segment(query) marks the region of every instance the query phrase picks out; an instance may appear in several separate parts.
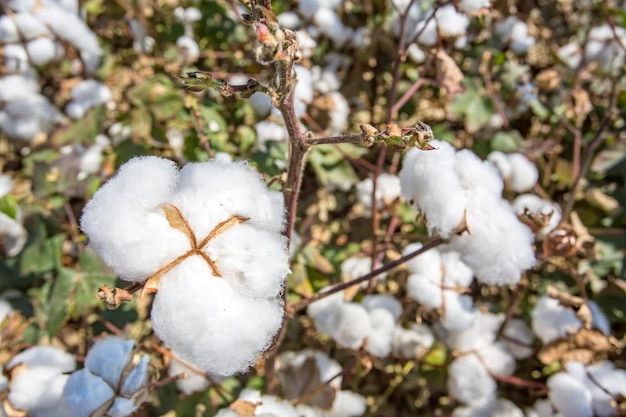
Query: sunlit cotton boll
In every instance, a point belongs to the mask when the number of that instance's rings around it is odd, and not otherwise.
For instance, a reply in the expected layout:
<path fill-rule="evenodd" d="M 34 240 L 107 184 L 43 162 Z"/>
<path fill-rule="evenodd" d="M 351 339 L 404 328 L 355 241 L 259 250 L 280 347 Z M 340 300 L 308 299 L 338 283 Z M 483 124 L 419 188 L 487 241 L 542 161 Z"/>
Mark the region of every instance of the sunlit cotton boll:
<path fill-rule="evenodd" d="M 614 27 L 606 24 L 601 26 L 593 28 L 589 31 L 589 38 L 585 46 L 584 54 L 586 62 L 596 61 L 603 71 L 610 71 L 623 67 L 626 54 L 622 46 L 626 43 L 626 30 L 620 26 Z"/>
<path fill-rule="evenodd" d="M 269 345 L 282 320 L 282 284 L 289 270 L 286 239 L 280 234 L 284 222 L 282 198 L 275 192 L 268 190 L 258 174 L 244 163 L 211 162 L 187 164 L 180 172 L 171 161 L 154 157 L 132 159 L 122 167 L 116 176 L 99 189 L 84 210 L 81 225 L 92 245 L 107 264 L 125 280 L 142 281 L 158 272 L 162 272 L 152 310 L 152 324 L 157 335 L 182 359 L 208 373 L 224 376 L 245 371 Z M 181 222 L 169 223 L 173 216 L 184 219 L 190 228 L 174 227 Z M 200 244 L 201 256 L 192 250 L 192 240 Z"/>
<path fill-rule="evenodd" d="M 344 26 L 341 20 L 335 11 L 331 9 L 322 8 L 317 11 L 313 17 L 313 21 L 323 34 L 330 38 L 337 48 L 340 48 L 350 37 L 352 33 L 350 28 Z"/>
<path fill-rule="evenodd" d="M 254 92 L 248 100 L 249 104 L 254 110 L 257 115 L 262 118 L 268 116 L 272 109 L 272 102 L 271 97 L 264 93 L 258 92 Z"/>
<path fill-rule="evenodd" d="M 515 192 L 524 192 L 529 190 L 536 184 L 538 177 L 538 171 L 536 166 L 522 154 L 518 153 L 505 154 L 501 152 L 495 151 L 490 154 L 487 159 L 497 167 L 503 179 L 507 181 L 507 185 Z"/>
<path fill-rule="evenodd" d="M 252 389 L 246 388 L 239 394 L 239 400 L 253 405 L 252 410 L 246 410 L 241 412 L 225 408 L 218 412 L 214 417 L 249 417 L 253 416 L 262 417 L 301 417 L 296 410 L 288 401 L 282 401 L 273 396 L 263 395 L 259 392 Z"/>
<path fill-rule="evenodd" d="M 401 193 L 400 180 L 398 176 L 385 173 L 378 176 L 376 183 L 376 203 L 379 210 L 389 206 L 398 199 L 400 198 Z M 372 203 L 373 181 L 371 178 L 367 178 L 356 184 L 357 199 L 364 207 L 367 213 L 371 214 Z"/>
<path fill-rule="evenodd" d="M 465 14 L 457 12 L 455 5 L 449 4 L 438 9 L 435 16 L 439 30 L 442 35 L 451 37 L 461 35 L 465 33 L 469 24 L 469 19 Z"/>
<path fill-rule="evenodd" d="M 9 102 L 0 113 L 0 129 L 8 136 L 12 139 L 26 141 L 32 140 L 37 134 L 49 132 L 56 123 L 63 120 L 57 108 L 48 101 L 44 96 L 37 94 L 31 94 Z"/>
<path fill-rule="evenodd" d="M 66 113 L 74 119 L 79 119 L 83 117 L 87 110 L 95 106 L 108 102 L 113 97 L 109 87 L 96 80 L 90 80 L 85 80 L 75 86 L 71 92 L 72 101 L 66 106 Z"/>
<path fill-rule="evenodd" d="M 200 53 L 199 47 L 195 39 L 188 36 L 182 36 L 177 39 L 176 44 L 178 48 L 179 54 L 182 60 L 187 63 L 191 63 L 196 61 L 199 57 Z"/>
<path fill-rule="evenodd" d="M 347 390 L 343 390 L 336 393 L 332 408 L 330 411 L 330 417 L 360 417 L 366 412 L 367 408 L 366 398 L 361 395 Z"/>
<path fill-rule="evenodd" d="M 168 368 L 168 375 L 172 377 L 183 373 L 187 376 L 176 380 L 176 388 L 187 396 L 196 392 L 206 391 L 211 384 L 209 380 L 203 375 L 198 374 L 198 372 L 191 369 L 176 359 L 172 359 Z M 221 378 L 215 377 L 211 377 L 216 383 L 220 382 Z"/>
<path fill-rule="evenodd" d="M 396 326 L 392 338 L 392 354 L 396 357 L 403 359 L 418 359 L 424 356 L 434 343 L 435 338 L 429 327 L 423 324 L 412 323 L 410 327 L 405 329 L 400 326 Z"/>
<path fill-rule="evenodd" d="M 75 368 L 75 362 L 72 356 L 54 347 L 42 346 L 36 346 L 18 354 L 5 366 L 9 370 L 20 365 L 22 366 L 11 379 L 8 396 L 9 403 L 16 409 L 26 411 L 31 417 L 43 417 L 49 415 L 63 415 L 63 409 L 62 392 L 69 376 L 64 373 L 72 372 Z"/>
<path fill-rule="evenodd" d="M 499 398 L 487 402 L 471 406 L 457 407 L 453 412 L 451 417 L 525 417 L 525 416 L 524 412 L 512 402 L 509 399 Z M 526 417 L 533 417 L 531 415 L 527 415 Z"/>
<path fill-rule="evenodd" d="M 262 150 L 266 150 L 267 146 L 266 144 L 268 141 L 283 142 L 287 141 L 288 135 L 285 126 L 269 120 L 265 120 L 260 122 L 259 122 L 254 126 L 257 136 L 257 146 Z"/>
<path fill-rule="evenodd" d="M 510 16 L 497 22 L 495 26 L 495 34 L 500 37 L 506 42 L 508 42 L 512 51 L 520 55 L 526 54 L 529 48 L 535 44 L 535 38 L 528 34 L 528 25 L 515 16 Z"/>
<path fill-rule="evenodd" d="M 513 206 L 518 216 L 522 215 L 535 217 L 540 222 L 535 230 L 535 234 L 538 240 L 542 240 L 561 222 L 562 216 L 560 207 L 554 203 L 543 199 L 535 194 L 520 194 L 513 202 Z"/>
<path fill-rule="evenodd" d="M 457 5 L 460 11 L 467 13 L 473 13 L 478 11 L 484 8 L 490 7 L 490 0 L 460 0 Z"/>

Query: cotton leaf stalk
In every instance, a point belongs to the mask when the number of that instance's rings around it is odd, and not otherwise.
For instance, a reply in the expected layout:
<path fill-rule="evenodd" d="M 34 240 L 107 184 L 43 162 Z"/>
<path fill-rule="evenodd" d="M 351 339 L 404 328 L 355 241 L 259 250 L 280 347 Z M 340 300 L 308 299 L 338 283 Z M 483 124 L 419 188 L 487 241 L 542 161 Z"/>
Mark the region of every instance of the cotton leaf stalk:
<path fill-rule="evenodd" d="M 245 371 L 268 346 L 281 325 L 283 313 L 282 287 L 289 270 L 287 243 L 281 232 L 284 222 L 283 200 L 280 194 L 269 190 L 256 172 L 246 164 L 213 160 L 208 162 L 188 164 L 179 170 L 172 161 L 156 157 L 138 157 L 122 165 L 117 175 L 99 189 L 85 207 L 81 221 L 81 227 L 100 256 L 122 279 L 133 282 L 146 282 L 143 293 L 156 292 L 151 314 L 154 331 L 181 359 L 210 374 L 225 376 Z"/>

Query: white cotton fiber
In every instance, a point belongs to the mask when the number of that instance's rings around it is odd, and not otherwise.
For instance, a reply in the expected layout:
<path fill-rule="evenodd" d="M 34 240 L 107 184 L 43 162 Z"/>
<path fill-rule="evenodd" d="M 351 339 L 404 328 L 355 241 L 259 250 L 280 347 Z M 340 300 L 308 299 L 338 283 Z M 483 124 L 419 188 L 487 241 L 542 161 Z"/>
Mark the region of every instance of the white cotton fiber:
<path fill-rule="evenodd" d="M 30 411 L 32 414 L 38 411 L 51 410 L 60 407 L 63 388 L 67 380 L 68 376 L 61 373 L 59 369 L 40 366 L 26 369 L 20 372 L 12 379 L 8 399 L 12 406 L 18 409 Z"/>
<path fill-rule="evenodd" d="M 436 277 L 441 277 L 443 274 L 441 253 L 437 248 L 433 248 L 418 255 L 406 262 L 407 269 L 412 273 Z M 403 249 L 402 254 L 404 256 L 408 255 L 424 247 L 421 243 L 417 242 L 408 245 Z M 432 278 L 438 282 L 439 278 Z"/>
<path fill-rule="evenodd" d="M 468 295 L 462 295 L 453 291 L 444 291 L 442 304 L 443 310 L 441 320 L 441 325 L 446 329 L 450 331 L 459 331 L 467 328 L 471 326 L 475 319 L 475 315 L 476 311 L 473 304 L 473 298 Z"/>
<path fill-rule="evenodd" d="M 186 377 L 177 379 L 176 384 L 177 389 L 186 395 L 204 391 L 211 385 L 207 378 L 190 369 L 179 361 L 172 359 L 168 368 L 168 375 L 172 377 L 185 372 Z"/>
<path fill-rule="evenodd" d="M 31 368 L 42 367 L 58 369 L 60 373 L 73 371 L 76 367 L 74 358 L 67 353 L 57 348 L 49 346 L 34 346 L 14 356 L 12 360 L 7 363 L 6 368 L 10 369 L 20 364 L 24 364 Z"/>
<path fill-rule="evenodd" d="M 388 310 L 381 308 L 377 308 L 369 311 L 369 314 L 371 329 L 366 339 L 365 348 L 370 354 L 380 357 L 385 357 L 390 354 L 393 334 L 395 326 L 395 321 L 393 316 Z"/>
<path fill-rule="evenodd" d="M 335 398 L 328 417 L 360 417 L 366 412 L 367 408 L 366 398 L 361 395 L 347 390 L 340 391 L 336 391 Z"/>
<path fill-rule="evenodd" d="M 247 370 L 255 361 L 259 353 L 268 347 L 274 334 L 281 325 L 283 312 L 281 303 L 277 300 L 255 299 L 239 294 L 225 279 L 212 277 L 208 266 L 201 257 L 193 256 L 174 268 L 161 283 L 152 311 L 152 321 L 155 332 L 180 358 L 206 372 L 217 375 L 224 376 Z"/>
<path fill-rule="evenodd" d="M 400 181 L 399 177 L 390 174 L 382 173 L 377 179 L 376 199 L 377 209 L 381 210 L 390 205 L 400 197 L 401 192 Z M 368 213 L 371 213 L 372 203 L 373 181 L 371 178 L 367 178 L 356 184 L 357 199 L 365 208 Z"/>
<path fill-rule="evenodd" d="M 111 336 L 96 342 L 89 351 L 85 360 L 85 367 L 92 373 L 100 377 L 115 388 L 119 384 L 122 373 L 130 361 L 134 345 L 134 341 Z"/>
<path fill-rule="evenodd" d="M 30 13 L 16 13 L 14 17 L 14 21 L 20 33 L 22 39 L 28 41 L 39 37 L 50 36 L 50 31 L 46 25 L 39 19 Z"/>
<path fill-rule="evenodd" d="M 118 397 L 115 398 L 113 403 L 107 412 L 107 417 L 126 417 L 132 415 L 138 408 L 141 403 L 137 404 L 137 401 L 133 398 Z"/>
<path fill-rule="evenodd" d="M 524 192 L 533 188 L 538 180 L 538 171 L 536 166 L 525 155 L 518 153 L 513 153 L 508 155 L 511 166 L 510 186 L 513 191 L 518 192 Z"/>
<path fill-rule="evenodd" d="M 544 295 L 539 298 L 531 314 L 532 320 L 532 328 L 535 334 L 546 344 L 563 337 L 581 328 L 582 324 L 573 311 L 560 305 L 559 301 L 550 297 Z"/>
<path fill-rule="evenodd" d="M 472 326 L 468 327 L 462 331 L 453 332 L 449 333 L 446 339 L 446 344 L 451 348 L 461 351 L 469 351 L 483 348 L 492 345 L 495 340 L 497 330 L 498 330 L 503 319 L 503 315 L 481 312 L 477 312 L 475 321 Z"/>
<path fill-rule="evenodd" d="M 307 315 L 311 317 L 314 320 L 315 326 L 320 333 L 329 334 L 334 325 L 331 319 L 334 315 L 334 311 L 341 306 L 344 302 L 343 300 L 344 292 L 340 291 L 310 304 L 307 308 Z M 320 291 L 323 292 L 324 288 Z"/>
<path fill-rule="evenodd" d="M 469 24 L 469 18 L 464 14 L 458 12 L 453 4 L 448 4 L 438 9 L 435 16 L 439 31 L 443 35 L 452 37 L 461 35 L 465 33 Z"/>
<path fill-rule="evenodd" d="M 361 304 L 369 311 L 380 308 L 384 309 L 391 313 L 394 321 L 398 321 L 403 311 L 402 305 L 394 296 L 386 294 L 376 294 L 372 295 L 365 295 L 361 301 Z"/>
<path fill-rule="evenodd" d="M 362 346 L 365 339 L 371 332 L 371 324 L 369 316 L 366 310 L 361 305 L 354 303 L 346 303 L 333 310 L 329 318 L 329 322 L 332 326 L 330 329 L 329 335 L 341 346 L 351 349 L 358 349 Z"/>
<path fill-rule="evenodd" d="M 87 417 L 92 415 L 92 413 L 108 402 L 112 402 L 115 396 L 113 389 L 102 379 L 89 372 L 86 368 L 73 373 L 69 379 L 65 387 L 63 396 L 65 405 L 74 417 Z"/>
<path fill-rule="evenodd" d="M 450 395 L 463 404 L 479 404 L 489 400 L 494 397 L 497 386 L 495 381 L 490 375 L 477 356 L 473 354 L 468 354 L 455 359 L 448 368 L 448 377 L 447 384 Z"/>
<path fill-rule="evenodd" d="M 148 370 L 150 359 L 148 355 L 143 355 L 131 371 L 125 376 L 119 392 L 123 396 L 131 397 L 139 390 L 147 384 Z"/>
<path fill-rule="evenodd" d="M 266 142 L 270 141 L 281 142 L 286 142 L 288 139 L 288 135 L 285 126 L 269 120 L 265 120 L 257 123 L 254 127 L 256 132 L 257 138 L 257 143 L 258 147 L 262 150 L 266 150 L 267 148 Z"/>
<path fill-rule="evenodd" d="M 419 208 L 426 217 L 430 233 L 436 233 L 449 238 L 453 231 L 462 221 L 466 205 L 464 193 L 455 170 L 455 149 L 446 142 L 432 141 L 432 146 L 438 149 L 430 151 L 425 151 L 415 148 L 410 150 L 405 156 L 402 169 L 399 174 L 402 192 L 404 199 Z"/>
<path fill-rule="evenodd" d="M 560 207 L 555 203 L 545 200 L 534 194 L 520 194 L 513 202 L 514 211 L 519 215 L 527 215 L 536 218 L 543 223 L 539 224 L 538 229 L 535 233 L 538 240 L 543 240 L 560 222 L 562 218 L 562 213 Z"/>
<path fill-rule="evenodd" d="M 7 44 L 19 41 L 20 37 L 17 26 L 14 19 L 7 14 L 3 14 L 0 18 L 0 42 Z"/>
<path fill-rule="evenodd" d="M 486 8 L 490 6 L 490 0 L 460 0 L 457 5 L 460 11 L 467 13 L 471 13 L 476 12 L 483 8 Z"/>
<path fill-rule="evenodd" d="M 57 46 L 54 41 L 49 38 L 42 37 L 29 41 L 26 45 L 26 50 L 28 53 L 31 62 L 35 65 L 39 66 L 44 65 L 53 60 L 57 55 Z"/>
<path fill-rule="evenodd" d="M 509 351 L 517 359 L 525 359 L 531 356 L 535 353 L 535 349 L 533 348 L 534 334 L 528 326 L 523 320 L 514 318 L 507 321 L 502 333 L 505 337 L 502 338 L 502 342 L 506 345 Z"/>
<path fill-rule="evenodd" d="M 271 97 L 264 93 L 257 91 L 251 95 L 248 101 L 250 105 L 254 110 L 257 115 L 262 118 L 268 116 L 272 109 L 272 102 Z"/>
<path fill-rule="evenodd" d="M 592 417 L 593 415 L 591 392 L 586 388 L 583 382 L 573 376 L 566 373 L 558 373 L 548 378 L 547 385 L 549 391 L 548 395 L 552 403 L 564 416 L 571 417 Z"/>
<path fill-rule="evenodd" d="M 396 325 L 392 338 L 392 352 L 394 356 L 403 359 L 418 359 L 426 354 L 435 341 L 435 337 L 429 327 L 423 324 L 412 323 L 410 327 L 406 329 Z"/>

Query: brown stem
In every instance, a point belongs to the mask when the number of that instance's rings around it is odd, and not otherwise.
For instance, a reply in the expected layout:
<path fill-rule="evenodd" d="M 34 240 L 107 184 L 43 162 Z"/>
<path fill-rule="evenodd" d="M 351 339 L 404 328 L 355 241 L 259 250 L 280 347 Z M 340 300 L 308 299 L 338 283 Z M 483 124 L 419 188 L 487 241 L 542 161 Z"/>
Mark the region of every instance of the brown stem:
<path fill-rule="evenodd" d="M 330 137 L 314 138 L 310 138 L 306 139 L 306 144 L 311 145 L 340 144 L 347 143 L 362 145 L 364 138 L 362 132 L 357 134 L 350 134 L 339 136 Z"/>
<path fill-rule="evenodd" d="M 350 287 L 370 280 L 381 274 L 389 271 L 417 256 L 431 249 L 447 242 L 448 240 L 438 237 L 427 243 L 419 249 L 385 265 L 365 275 L 347 282 L 335 285 L 326 291 L 317 294 L 309 298 L 290 305 L 287 309 L 291 315 L 305 308 L 310 304 L 314 302 L 346 289 Z"/>

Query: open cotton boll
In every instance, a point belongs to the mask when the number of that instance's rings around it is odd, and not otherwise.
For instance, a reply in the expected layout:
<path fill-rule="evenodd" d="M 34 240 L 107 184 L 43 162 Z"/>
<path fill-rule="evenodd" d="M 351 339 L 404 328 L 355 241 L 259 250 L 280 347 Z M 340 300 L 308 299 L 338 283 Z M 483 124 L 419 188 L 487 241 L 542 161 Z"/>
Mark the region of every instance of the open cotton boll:
<path fill-rule="evenodd" d="M 431 275 L 435 277 L 443 275 L 441 253 L 437 248 L 433 248 L 413 258 L 406 262 L 407 269 L 412 273 L 423 275 Z M 419 242 L 408 244 L 402 251 L 402 255 L 405 256 L 422 248 L 423 244 Z"/>
<path fill-rule="evenodd" d="M 490 162 L 481 160 L 475 153 L 468 149 L 462 149 L 455 153 L 455 169 L 461 185 L 469 199 L 478 193 L 488 195 L 500 199 L 504 186 L 504 184 L 497 169 Z"/>
<path fill-rule="evenodd" d="M 317 43 L 306 30 L 298 30 L 297 34 L 299 42 L 298 45 L 298 56 L 304 59 L 307 59 L 312 57 L 316 47 Z"/>
<path fill-rule="evenodd" d="M 592 396 L 590 391 L 585 387 L 584 383 L 570 374 L 561 372 L 551 376 L 547 379 L 548 395 L 550 400 L 554 407 L 567 417 L 591 417 L 594 415 L 592 405 Z"/>
<path fill-rule="evenodd" d="M 455 408 L 452 414 L 452 417 L 525 417 L 525 413 L 511 401 L 503 398 L 498 399 L 493 399 L 484 403 L 474 405 L 459 407 Z M 527 415 L 526 417 L 534 417 L 531 415 Z"/>
<path fill-rule="evenodd" d="M 475 354 L 479 356 L 482 364 L 486 367 L 490 374 L 502 376 L 509 376 L 513 374 L 515 369 L 516 361 L 503 343 L 497 342 L 496 343 L 486 346 L 477 351 Z"/>
<path fill-rule="evenodd" d="M 23 73 L 28 71 L 31 67 L 28 60 L 28 55 L 26 49 L 20 44 L 9 44 L 3 46 L 3 63 L 6 69 L 10 73 Z"/>
<path fill-rule="evenodd" d="M 510 186 L 513 191 L 518 192 L 524 192 L 533 188 L 537 182 L 538 178 L 538 171 L 536 165 L 522 154 L 518 153 L 513 153 L 508 155 L 511 166 Z"/>
<path fill-rule="evenodd" d="M 336 393 L 332 408 L 329 413 L 329 417 L 360 417 L 366 412 L 367 408 L 366 398 L 361 395 L 347 390 L 343 390 Z"/>
<path fill-rule="evenodd" d="M 212 277 L 209 267 L 202 258 L 195 256 L 174 267 L 160 283 L 159 291 L 154 301 L 151 317 L 154 331 L 180 358 L 206 372 L 221 376 L 227 376 L 247 370 L 254 362 L 260 353 L 268 347 L 275 333 L 281 325 L 283 312 L 281 299 L 270 300 L 249 298 L 238 293 L 225 279 Z"/>
<path fill-rule="evenodd" d="M 316 328 L 320 333 L 329 334 L 334 325 L 334 324 L 331 320 L 333 316 L 333 312 L 343 304 L 344 290 L 336 293 L 309 304 L 307 308 L 307 315 L 313 319 Z M 320 292 L 324 292 L 324 288 L 323 290 Z"/>
<path fill-rule="evenodd" d="M 294 101 L 303 103 L 306 105 L 310 104 L 313 100 L 313 89 L 312 76 L 311 71 L 307 68 L 301 65 L 295 65 L 294 68 L 296 74 L 297 82 L 293 95 L 294 95 Z"/>
<path fill-rule="evenodd" d="M 13 314 L 13 309 L 10 303 L 5 300 L 6 299 L 0 298 L 0 324 L 7 318 L 12 316 Z"/>
<path fill-rule="evenodd" d="M 342 367 L 337 361 L 331 358 L 326 354 L 317 350 L 307 349 L 295 352 L 291 351 L 281 352 L 280 357 L 280 362 L 277 362 L 277 369 L 280 372 L 288 368 L 296 369 L 297 371 L 301 370 L 309 358 L 314 358 L 319 375 L 319 383 L 328 383 L 328 385 L 336 390 L 341 388 L 342 379 L 341 375 Z M 308 370 L 304 368 L 304 373 L 300 375 L 304 378 L 309 378 Z"/>
<path fill-rule="evenodd" d="M 392 316 L 394 321 L 399 320 L 403 310 L 401 303 L 394 297 L 390 295 L 384 294 L 376 294 L 372 295 L 365 295 L 361 301 L 361 304 L 369 311 L 380 308 L 385 310 L 389 312 Z"/>
<path fill-rule="evenodd" d="M 272 100 L 270 96 L 264 93 L 257 91 L 251 95 L 248 101 L 250 105 L 258 116 L 262 118 L 268 116 L 272 109 Z"/>
<path fill-rule="evenodd" d="M 257 141 L 258 147 L 262 150 L 266 150 L 267 146 L 266 145 L 267 141 L 283 142 L 287 141 L 288 135 L 285 126 L 269 120 L 266 120 L 259 122 L 254 126 L 257 137 Z"/>
<path fill-rule="evenodd" d="M 405 200 L 414 205 L 426 216 L 429 233 L 437 233 L 446 238 L 451 236 L 453 230 L 462 222 L 466 205 L 466 198 L 455 170 L 455 149 L 446 142 L 433 141 L 432 146 L 438 149 L 431 151 L 424 151 L 414 148 L 409 151 L 404 158 L 403 165 L 399 175 L 400 179 L 402 194 Z"/>
<path fill-rule="evenodd" d="M 109 384 L 108 384 L 101 378 L 91 373 L 85 368 L 73 373 L 67 382 L 63 394 L 63 401 L 73 417 L 88 417 L 107 403 L 111 403 L 115 397 L 115 393 Z"/>
<path fill-rule="evenodd" d="M 597 61 L 600 67 L 604 71 L 609 71 L 623 67 L 624 64 L 625 54 L 621 47 L 626 41 L 626 31 L 621 27 L 611 27 L 611 25 L 605 24 L 594 28 L 589 31 L 588 40 L 585 46 L 584 55 L 587 62 Z"/>
<path fill-rule="evenodd" d="M 344 260 L 340 266 L 341 272 L 341 277 L 344 282 L 350 281 L 370 273 L 372 270 L 372 258 L 358 255 L 354 255 L 348 257 Z M 377 279 L 384 279 L 386 275 L 382 274 L 377 277 Z"/>
<path fill-rule="evenodd" d="M 50 35 L 50 30 L 43 22 L 32 14 L 27 12 L 23 13 L 16 13 L 14 16 L 14 21 L 20 33 L 22 39 L 27 41 L 36 38 Z"/>
<path fill-rule="evenodd" d="M 390 205 L 399 198 L 401 193 L 400 180 L 398 176 L 384 173 L 379 175 L 376 182 L 376 201 L 378 209 L 382 209 L 385 207 Z M 368 212 L 371 212 L 372 204 L 373 181 L 371 178 L 367 178 L 356 184 L 357 197 L 358 201 L 362 204 Z"/>
<path fill-rule="evenodd" d="M 364 307 L 359 304 L 353 303 L 344 303 L 331 311 L 328 321 L 331 325 L 328 334 L 341 346 L 351 349 L 359 349 L 363 344 L 365 339 L 371 332 L 371 322 L 368 314 Z"/>
<path fill-rule="evenodd" d="M 6 174 L 1 174 L 0 177 L 0 197 L 2 197 L 6 195 L 12 191 L 13 187 L 13 182 L 12 177 Z"/>
<path fill-rule="evenodd" d="M 469 24 L 469 19 L 465 14 L 457 12 L 455 6 L 451 4 L 442 7 L 437 10 L 435 17 L 440 33 L 444 36 L 454 37 L 465 33 Z"/>
<path fill-rule="evenodd" d="M 172 359 L 168 368 L 168 375 L 171 377 L 184 373 L 186 376 L 183 378 L 176 379 L 176 385 L 177 389 L 186 395 L 204 391 L 211 385 L 208 379 L 202 375 L 200 375 L 189 368 L 178 360 Z"/>
<path fill-rule="evenodd" d="M 332 101 L 332 107 L 330 110 L 330 120 L 328 126 L 328 130 L 333 134 L 341 134 L 344 130 L 347 124 L 348 117 L 350 113 L 350 110 L 348 102 L 344 96 L 339 91 L 334 91 L 329 94 L 329 100 Z"/>
<path fill-rule="evenodd" d="M 558 300 L 552 298 L 545 295 L 539 298 L 531 314 L 532 320 L 532 328 L 535 334 L 541 339 L 545 345 L 555 340 L 566 336 L 572 332 L 576 331 L 583 326 L 573 311 L 561 305 Z"/>
<path fill-rule="evenodd" d="M 465 13 L 473 13 L 478 11 L 484 8 L 490 7 L 490 0 L 460 0 L 457 4 L 458 9 Z"/>
<path fill-rule="evenodd" d="M 521 55 L 526 54 L 529 48 L 535 44 L 535 38 L 528 34 L 528 27 L 526 23 L 520 20 L 515 16 L 510 16 L 505 19 L 498 21 L 495 26 L 495 34 L 501 37 L 504 41 L 509 43 L 511 50 L 517 54 Z"/>
<path fill-rule="evenodd" d="M 351 33 L 351 28 L 345 27 L 337 14 L 333 9 L 321 8 L 314 13 L 313 21 L 323 34 L 327 36 L 334 43 L 337 48 L 340 48 L 350 37 Z"/>
<path fill-rule="evenodd" d="M 396 357 L 403 359 L 418 359 L 424 356 L 432 346 L 435 340 L 434 336 L 429 327 L 423 324 L 412 323 L 409 328 L 404 328 L 399 325 L 395 327 L 392 337 L 392 354 Z"/>
<path fill-rule="evenodd" d="M 11 74 L 0 78 L 0 101 L 5 102 L 9 102 L 18 99 L 27 97 L 31 95 L 38 95 L 40 88 L 37 78 L 27 74 Z"/>
<path fill-rule="evenodd" d="M 446 329 L 453 332 L 465 329 L 472 325 L 475 319 L 475 315 L 476 311 L 473 304 L 473 298 L 468 295 L 462 295 L 453 291 L 443 291 L 443 297 L 442 306 L 445 307 L 441 319 L 441 325 Z"/>
<path fill-rule="evenodd" d="M 504 153 L 499 151 L 493 151 L 487 156 L 487 160 L 493 164 L 498 170 L 500 174 L 503 179 L 507 179 L 511 177 L 512 168 L 511 163 L 508 156 Z"/>
<path fill-rule="evenodd" d="M 406 52 L 408 57 L 413 63 L 418 64 L 424 63 L 427 57 L 426 53 L 415 43 L 411 43 L 408 47 Z"/>
<path fill-rule="evenodd" d="M 472 326 L 467 328 L 462 331 L 452 332 L 447 335 L 446 344 L 451 348 L 463 352 L 480 349 L 491 345 L 494 343 L 497 332 L 503 319 L 503 315 L 481 312 L 477 312 L 475 321 Z"/>
<path fill-rule="evenodd" d="M 245 413 L 243 415 L 236 411 L 235 410 L 225 409 L 220 410 L 216 415 L 216 417 L 248 417 L 252 416 L 261 417 L 300 417 L 298 413 L 292 405 L 286 401 L 279 401 L 276 397 L 267 395 L 261 395 L 261 393 L 252 389 L 246 388 L 239 394 L 239 400 L 256 405 L 253 410 L 253 414 Z"/>
<path fill-rule="evenodd" d="M 586 372 L 591 376 L 587 378 L 587 385 L 590 389 L 592 393 L 592 405 L 596 416 L 603 417 L 609 417 L 615 415 L 616 407 L 615 398 L 626 396 L 626 371 L 623 369 L 616 369 L 613 363 L 608 361 L 604 361 L 594 365 L 590 365 L 586 367 Z M 589 379 L 593 378 L 594 383 Z"/>
<path fill-rule="evenodd" d="M 16 409 L 29 411 L 30 415 L 33 415 L 40 411 L 55 410 L 61 407 L 62 403 L 62 392 L 68 378 L 68 376 L 62 374 L 60 369 L 49 367 L 40 366 L 36 367 L 30 367 L 25 370 L 18 372 L 16 376 L 12 378 L 8 398 L 9 403 Z"/>
<path fill-rule="evenodd" d="M 42 367 L 57 369 L 61 373 L 73 371 L 76 367 L 74 358 L 67 353 L 57 348 L 49 346 L 35 346 L 18 354 L 10 360 L 6 366 L 8 370 L 20 364 L 26 364 L 29 368 Z"/>
<path fill-rule="evenodd" d="M 452 251 L 450 252 L 443 252 L 441 255 L 441 263 L 442 267 L 445 272 L 445 285 L 451 287 L 455 286 L 464 287 L 468 287 L 473 280 L 473 272 L 461 259 L 461 255 L 457 252 Z"/>
<path fill-rule="evenodd" d="M 0 213 L 0 248 L 3 254 L 7 257 L 12 257 L 18 255 L 24 247 L 27 239 L 27 232 L 22 223 L 1 212 Z"/>
<path fill-rule="evenodd" d="M 297 30 L 302 26 L 302 22 L 299 16 L 295 12 L 288 11 L 281 13 L 277 16 L 278 22 L 281 26 L 293 30 Z"/>
<path fill-rule="evenodd" d="M 490 400 L 495 396 L 497 385 L 495 381 L 475 354 L 469 354 L 455 359 L 448 368 L 448 375 L 447 384 L 448 390 L 451 396 L 463 404 L 480 404 Z"/>
<path fill-rule="evenodd" d="M 30 61 L 35 65 L 40 66 L 48 63 L 57 57 L 57 46 L 55 42 L 49 38 L 42 37 L 42 38 L 33 39 L 26 44 L 26 50 L 30 58 Z"/>
<path fill-rule="evenodd" d="M 4 15 L 0 16 L 0 42 L 7 44 L 17 42 L 20 40 L 20 35 L 16 24 L 14 19 L 5 13 Z"/>
<path fill-rule="evenodd" d="M 195 39 L 188 36 L 182 36 L 178 37 L 176 44 L 178 48 L 179 53 L 183 61 L 189 63 L 195 62 L 199 58 L 200 52 L 199 46 Z"/>
<path fill-rule="evenodd" d="M 517 215 L 530 215 L 539 219 L 542 223 L 538 224 L 535 232 L 537 240 L 543 240 L 560 222 L 562 218 L 562 213 L 560 207 L 554 203 L 543 199 L 534 194 L 520 194 L 513 202 L 513 207 Z"/>
<path fill-rule="evenodd" d="M 444 295 L 441 285 L 441 276 L 432 276 L 423 274 L 410 274 L 408 278 L 407 287 L 407 291 L 410 297 L 418 302 L 423 306 L 429 309 L 433 309 L 442 307 Z"/>

